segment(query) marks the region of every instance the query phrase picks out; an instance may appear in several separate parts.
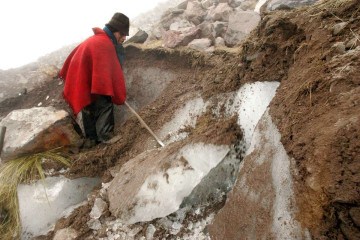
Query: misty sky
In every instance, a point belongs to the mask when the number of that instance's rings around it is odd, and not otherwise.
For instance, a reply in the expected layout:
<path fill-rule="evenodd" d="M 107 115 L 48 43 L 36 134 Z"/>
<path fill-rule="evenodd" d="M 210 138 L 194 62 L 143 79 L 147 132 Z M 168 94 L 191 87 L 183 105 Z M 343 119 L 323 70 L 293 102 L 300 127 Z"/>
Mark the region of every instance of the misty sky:
<path fill-rule="evenodd" d="M 0 39 L 0 69 L 4 70 L 18 67 L 37 60 L 40 57 L 67 45 L 78 42 L 92 35 L 91 27 L 103 27 L 111 18 L 115 12 L 121 12 L 127 15 L 131 19 L 144 12 L 152 9 L 160 2 L 166 2 L 166 0 L 85 0 L 2 0 L 0 3 L 0 26 L 1 32 Z"/>

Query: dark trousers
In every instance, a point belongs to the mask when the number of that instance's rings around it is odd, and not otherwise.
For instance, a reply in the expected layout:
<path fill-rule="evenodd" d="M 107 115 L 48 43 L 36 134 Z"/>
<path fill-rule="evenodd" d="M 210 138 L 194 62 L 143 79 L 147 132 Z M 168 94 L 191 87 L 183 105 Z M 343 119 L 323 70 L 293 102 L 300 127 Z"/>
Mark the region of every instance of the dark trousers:
<path fill-rule="evenodd" d="M 100 142 L 106 141 L 110 139 L 112 135 L 114 128 L 114 107 L 110 96 L 97 95 L 95 101 L 93 102 L 82 110 L 82 116 L 84 129 L 85 133 L 85 137 L 95 141 Z"/>

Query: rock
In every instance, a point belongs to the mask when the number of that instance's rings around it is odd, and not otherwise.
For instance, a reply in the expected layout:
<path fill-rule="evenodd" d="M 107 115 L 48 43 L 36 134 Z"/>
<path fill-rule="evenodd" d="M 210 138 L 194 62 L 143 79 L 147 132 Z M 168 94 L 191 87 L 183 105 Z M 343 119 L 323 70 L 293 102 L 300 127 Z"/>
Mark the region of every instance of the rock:
<path fill-rule="evenodd" d="M 171 221 L 166 217 L 162 218 L 158 220 L 158 225 L 159 223 L 161 227 L 166 229 L 170 229 L 172 226 L 173 222 Z"/>
<path fill-rule="evenodd" d="M 207 38 L 203 38 L 201 39 L 195 39 L 188 44 L 188 47 L 201 51 L 204 51 L 211 46 L 211 40 Z"/>
<path fill-rule="evenodd" d="M 339 42 L 335 43 L 332 47 L 332 49 L 336 52 L 334 53 L 343 54 L 346 52 L 346 48 L 344 42 Z"/>
<path fill-rule="evenodd" d="M 178 5 L 177 6 L 176 8 L 184 10 L 186 10 L 188 4 L 188 0 L 187 0 L 183 2 Z"/>
<path fill-rule="evenodd" d="M 72 240 L 77 238 L 78 236 L 78 234 L 76 230 L 72 228 L 64 228 L 66 229 L 61 229 L 57 231 L 53 239 L 54 240 Z"/>
<path fill-rule="evenodd" d="M 340 22 L 342 23 L 335 24 L 333 27 L 333 35 L 336 36 L 340 34 L 341 34 L 348 24 L 347 22 Z"/>
<path fill-rule="evenodd" d="M 214 52 L 215 51 L 215 47 L 213 46 L 208 47 L 210 48 L 205 49 L 206 54 L 207 53 L 211 53 L 210 54 Z"/>
<path fill-rule="evenodd" d="M 148 36 L 147 41 L 152 40 L 156 40 L 161 39 L 163 35 L 166 31 L 164 27 L 159 24 L 160 25 L 154 26 L 155 27 L 151 29 L 151 31 L 149 37 Z"/>
<path fill-rule="evenodd" d="M 184 13 L 185 10 L 183 9 L 172 9 L 171 12 L 172 15 L 178 15 Z"/>
<path fill-rule="evenodd" d="M 63 110 L 57 110 L 52 107 L 34 107 L 36 108 L 15 110 L 8 114 L 0 123 L 1 126 L 7 126 L 7 133 L 5 137 L 3 149 L 1 157 L 5 161 L 27 155 L 45 151 L 65 146 L 77 146 L 82 143 L 79 135 L 78 135 L 73 126 L 72 121 L 68 113 Z"/>
<path fill-rule="evenodd" d="M 166 47 L 170 48 L 174 48 L 178 46 L 185 46 L 190 43 L 193 39 L 197 38 L 200 34 L 200 29 L 198 28 L 192 28 L 187 31 L 183 33 L 179 31 L 174 31 L 170 30 L 164 33 L 163 38 L 163 46 Z"/>
<path fill-rule="evenodd" d="M 224 37 L 224 36 L 226 32 L 228 27 L 228 23 L 226 22 L 217 21 L 212 24 L 213 26 L 213 35 L 215 38 L 218 37 Z"/>
<path fill-rule="evenodd" d="M 27 88 L 23 88 L 20 93 L 22 95 L 26 95 L 27 93 Z"/>
<path fill-rule="evenodd" d="M 100 198 L 96 198 L 94 204 L 94 205 L 90 213 L 90 217 L 93 219 L 99 219 L 102 215 L 104 212 L 108 207 L 107 203 Z"/>
<path fill-rule="evenodd" d="M 238 11 L 236 12 L 231 14 L 229 18 L 229 24 L 224 39 L 227 46 L 234 46 L 237 44 L 247 36 L 254 29 L 255 29 L 260 21 L 260 16 L 258 13 L 251 11 Z"/>
<path fill-rule="evenodd" d="M 208 9 L 218 3 L 218 1 L 216 0 L 202 0 L 201 3 L 201 4 L 204 9 Z"/>
<path fill-rule="evenodd" d="M 267 2 L 267 10 L 270 11 L 285 9 L 291 9 L 300 7 L 305 6 L 311 5 L 319 1 L 320 0 L 270 0 L 268 1 Z"/>
<path fill-rule="evenodd" d="M 216 21 L 223 21 L 227 22 L 229 19 L 230 14 L 234 11 L 233 10 L 227 3 L 220 3 L 214 8 L 209 10 L 207 15 L 205 19 L 207 20 Z"/>
<path fill-rule="evenodd" d="M 170 30 L 164 33 L 162 37 L 163 41 L 163 46 L 166 47 L 170 48 L 174 48 L 180 45 L 182 40 L 181 35 L 180 37 L 181 32 L 180 31 L 176 31 Z"/>
<path fill-rule="evenodd" d="M 179 22 L 186 19 L 184 14 L 182 15 L 178 15 L 174 16 L 173 14 L 167 14 L 169 15 L 164 15 L 161 19 L 158 25 L 162 28 L 166 30 L 169 30 L 172 23 Z"/>
<path fill-rule="evenodd" d="M 229 0 L 228 2 L 229 6 L 233 7 L 231 8 L 236 8 L 240 6 L 242 4 L 243 0 Z"/>
<path fill-rule="evenodd" d="M 125 42 L 128 43 L 143 43 L 147 40 L 148 36 L 148 35 L 145 31 L 141 30 L 138 31 L 138 32 Z"/>
<path fill-rule="evenodd" d="M 256 53 L 251 55 L 247 55 L 246 57 L 246 61 L 250 62 L 256 59 L 257 59 L 258 55 L 259 57 L 259 52 Z"/>
<path fill-rule="evenodd" d="M 156 230 L 157 229 L 153 226 L 155 225 L 150 224 L 149 225 L 146 230 L 146 240 L 152 240 L 154 236 L 154 234 Z"/>
<path fill-rule="evenodd" d="M 170 30 L 184 32 L 189 31 L 190 29 L 195 27 L 195 25 L 187 20 L 185 19 L 182 20 L 177 22 L 172 23 L 170 26 Z"/>
<path fill-rule="evenodd" d="M 183 226 L 182 224 L 178 222 L 174 222 L 172 225 L 170 233 L 173 235 L 177 235 L 180 231 Z"/>
<path fill-rule="evenodd" d="M 256 0 L 229 0 L 228 2 L 229 6 L 230 6 L 235 9 L 235 8 L 239 8 L 239 10 L 244 10 L 242 11 L 250 10 L 254 11 L 255 7 L 260 1 Z"/>
<path fill-rule="evenodd" d="M 359 46 L 360 41 L 359 40 L 359 39 L 355 37 L 351 39 L 352 40 L 347 41 L 346 46 L 345 44 L 346 49 L 354 49 L 358 46 Z"/>
<path fill-rule="evenodd" d="M 200 37 L 203 38 L 215 39 L 214 38 L 214 31 L 212 23 L 208 22 L 209 21 L 205 21 L 197 26 L 199 27 L 197 28 L 200 28 L 201 33 Z"/>
<path fill-rule="evenodd" d="M 215 40 L 215 46 L 217 47 L 221 47 L 225 46 L 225 42 L 223 38 L 219 37 L 218 36 Z"/>
<path fill-rule="evenodd" d="M 189 1 L 186 9 L 184 13 L 187 19 L 196 25 L 198 25 L 203 21 L 205 14 L 206 16 L 206 11 L 202 8 L 201 3 L 200 3 L 196 1 Z"/>
<path fill-rule="evenodd" d="M 87 224 L 90 229 L 95 230 L 100 230 L 102 226 L 101 227 L 101 222 L 97 219 L 92 219 L 88 221 Z"/>

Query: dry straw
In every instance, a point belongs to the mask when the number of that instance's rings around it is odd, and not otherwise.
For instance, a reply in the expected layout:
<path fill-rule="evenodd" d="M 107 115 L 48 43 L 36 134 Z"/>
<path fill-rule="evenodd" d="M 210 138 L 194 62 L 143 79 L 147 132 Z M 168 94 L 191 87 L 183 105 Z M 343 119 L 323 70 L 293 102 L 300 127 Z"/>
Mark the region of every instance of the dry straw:
<path fill-rule="evenodd" d="M 44 160 L 54 161 L 69 166 L 70 164 L 69 160 L 57 153 L 56 150 L 54 150 L 23 157 L 0 164 L 0 233 L 1 239 L 7 240 L 8 239 L 20 239 L 21 228 L 17 192 L 17 188 L 20 183 L 28 183 L 34 180 L 41 179 L 45 179 L 45 174 L 42 165 Z"/>

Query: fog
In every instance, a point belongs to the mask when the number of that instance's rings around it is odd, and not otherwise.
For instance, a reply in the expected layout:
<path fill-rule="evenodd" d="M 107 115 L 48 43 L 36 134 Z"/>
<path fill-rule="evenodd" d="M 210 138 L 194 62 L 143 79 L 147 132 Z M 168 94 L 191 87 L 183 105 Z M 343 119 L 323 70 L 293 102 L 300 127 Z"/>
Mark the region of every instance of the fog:
<path fill-rule="evenodd" d="M 0 2 L 0 27 L 1 31 L 0 50 L 0 69 L 5 70 L 11 68 L 15 68 L 37 60 L 40 57 L 70 44 L 79 42 L 92 35 L 92 27 L 103 27 L 111 18 L 115 12 L 121 12 L 127 15 L 131 20 L 138 15 L 154 8 L 159 3 L 168 1 L 166 0 L 154 0 L 150 1 L 140 0 L 105 0 L 101 1 L 95 0 L 82 1 L 66 0 L 59 1 L 47 0 L 4 0 Z"/>

